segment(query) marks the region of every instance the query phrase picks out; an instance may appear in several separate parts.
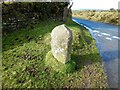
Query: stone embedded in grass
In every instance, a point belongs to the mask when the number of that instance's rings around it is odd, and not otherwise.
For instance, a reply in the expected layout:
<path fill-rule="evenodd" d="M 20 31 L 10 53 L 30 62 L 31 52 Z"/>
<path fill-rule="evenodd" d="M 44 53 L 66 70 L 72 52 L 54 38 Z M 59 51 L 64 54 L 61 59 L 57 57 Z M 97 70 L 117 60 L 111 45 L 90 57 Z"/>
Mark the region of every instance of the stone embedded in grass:
<path fill-rule="evenodd" d="M 56 27 L 52 30 L 51 36 L 52 40 L 51 41 L 51 45 L 52 53 L 54 57 L 55 58 L 60 62 L 64 64 L 70 60 L 71 58 L 71 52 L 72 38 L 72 34 L 71 30 L 70 30 L 64 25 L 60 25 Z"/>

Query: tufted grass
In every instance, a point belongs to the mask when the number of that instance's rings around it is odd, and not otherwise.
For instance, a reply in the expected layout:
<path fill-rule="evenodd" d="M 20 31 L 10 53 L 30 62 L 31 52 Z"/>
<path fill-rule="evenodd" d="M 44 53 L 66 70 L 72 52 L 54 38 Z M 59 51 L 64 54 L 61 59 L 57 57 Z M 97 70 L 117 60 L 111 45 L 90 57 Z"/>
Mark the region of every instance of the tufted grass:
<path fill-rule="evenodd" d="M 101 58 L 99 55 L 95 42 L 88 31 L 89 30 L 87 30 L 81 26 L 80 26 L 73 22 L 68 23 L 65 25 L 71 29 L 73 33 L 72 54 L 71 56 L 73 61 L 76 62 L 76 66 L 74 71 L 71 73 L 61 73 L 57 72 L 50 68 L 45 65 L 45 59 L 46 55 L 50 50 L 50 43 L 51 39 L 50 34 L 52 30 L 55 26 L 60 25 L 62 22 L 55 21 L 51 20 L 47 20 L 43 22 L 36 25 L 35 25 L 33 29 L 27 28 L 24 29 L 20 31 L 13 32 L 12 34 L 8 34 L 5 36 L 3 36 L 3 49 L 2 53 L 3 57 L 2 62 L 2 84 L 3 88 L 103 88 L 107 87 L 106 76 L 103 67 L 101 63 Z"/>

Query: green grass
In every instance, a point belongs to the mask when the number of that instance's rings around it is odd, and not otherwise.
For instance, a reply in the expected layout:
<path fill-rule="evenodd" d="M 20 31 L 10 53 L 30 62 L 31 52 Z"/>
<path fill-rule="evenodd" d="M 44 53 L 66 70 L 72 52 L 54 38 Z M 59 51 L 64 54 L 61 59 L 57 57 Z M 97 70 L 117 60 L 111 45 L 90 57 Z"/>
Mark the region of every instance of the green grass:
<path fill-rule="evenodd" d="M 62 63 L 57 61 L 52 54 L 52 51 L 50 51 L 46 54 L 45 65 L 53 70 L 54 70 L 59 73 L 70 73 L 74 71 L 75 69 L 75 65 L 76 65 L 74 61 L 72 60 L 69 61 L 65 64 Z"/>
<path fill-rule="evenodd" d="M 89 30 L 87 30 L 81 26 L 77 25 L 76 23 L 72 22 L 71 22 L 65 26 L 69 27 L 72 30 L 73 34 L 72 53 L 71 57 L 74 62 L 76 62 L 76 66 L 74 71 L 70 73 L 60 73 L 52 69 L 45 65 L 46 54 L 50 51 L 51 47 L 50 48 L 50 43 L 51 39 L 50 34 L 53 28 L 56 26 L 61 24 L 61 22 L 49 20 L 47 20 L 42 23 L 37 24 L 33 29 L 27 29 L 27 28 L 20 31 L 12 32 L 14 33 L 4 36 L 3 37 L 3 47 L 2 74 L 2 84 L 3 88 L 26 88 L 24 87 L 31 88 L 81 88 L 92 88 L 107 87 L 106 79 L 107 79 L 106 75 L 105 75 L 103 67 L 101 64 L 101 59 L 97 50 L 95 42 L 88 31 Z"/>

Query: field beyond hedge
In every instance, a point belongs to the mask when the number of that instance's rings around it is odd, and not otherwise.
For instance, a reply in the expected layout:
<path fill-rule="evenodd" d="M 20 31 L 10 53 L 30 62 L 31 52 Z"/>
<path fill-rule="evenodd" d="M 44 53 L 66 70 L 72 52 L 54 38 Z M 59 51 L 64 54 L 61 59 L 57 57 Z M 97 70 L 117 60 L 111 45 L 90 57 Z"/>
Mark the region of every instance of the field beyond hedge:
<path fill-rule="evenodd" d="M 107 78 L 102 65 L 101 62 L 101 58 L 96 47 L 96 44 L 89 32 L 89 31 L 73 22 L 70 23 L 65 25 L 71 29 L 73 33 L 72 52 L 71 56 L 72 58 L 76 63 L 75 71 L 74 72 L 65 74 L 66 73 L 61 73 L 57 72 L 46 66 L 45 65 L 44 61 L 45 61 L 46 54 L 50 51 L 50 44 L 51 38 L 50 34 L 53 28 L 58 25 L 62 24 L 63 23 L 59 21 L 47 20 L 37 24 L 32 28 L 31 29 L 25 28 L 21 30 L 16 31 L 10 34 L 7 34 L 3 36 L 3 45 L 2 72 L 2 87 L 5 88 L 103 88 L 108 87 L 107 84 Z"/>
<path fill-rule="evenodd" d="M 119 15 L 119 11 L 112 11 L 108 10 L 102 11 L 86 10 L 82 10 L 84 11 L 73 11 L 73 17 L 76 17 L 90 20 L 95 21 L 101 22 L 108 23 L 116 25 L 120 25 Z"/>

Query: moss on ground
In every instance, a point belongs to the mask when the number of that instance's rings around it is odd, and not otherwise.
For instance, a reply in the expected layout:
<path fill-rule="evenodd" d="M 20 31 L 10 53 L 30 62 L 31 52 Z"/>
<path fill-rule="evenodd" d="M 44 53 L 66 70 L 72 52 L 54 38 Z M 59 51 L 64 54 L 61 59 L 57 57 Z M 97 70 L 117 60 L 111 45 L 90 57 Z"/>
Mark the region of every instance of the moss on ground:
<path fill-rule="evenodd" d="M 54 58 L 51 51 L 49 51 L 46 55 L 45 63 L 47 67 L 48 65 L 50 69 L 51 68 L 56 71 L 62 73 L 70 73 L 74 71 L 75 69 L 75 62 L 72 60 L 69 61 L 65 64 L 64 64 L 60 62 L 58 62 L 58 60 Z"/>
<path fill-rule="evenodd" d="M 96 43 L 95 42 L 88 31 L 89 30 L 87 30 L 81 26 L 77 25 L 76 23 L 72 22 L 68 24 L 65 25 L 71 29 L 73 33 L 72 52 L 71 57 L 74 62 L 76 62 L 76 66 L 74 71 L 70 73 L 60 73 L 56 71 L 45 65 L 46 54 L 50 51 L 50 43 L 51 39 L 50 34 L 53 28 L 56 26 L 61 24 L 61 22 L 51 20 L 47 20 L 39 24 L 35 25 L 33 29 L 28 29 L 26 28 L 20 31 L 13 32 L 12 34 L 8 34 L 5 36 L 3 36 L 3 51 L 2 56 L 3 54 L 2 65 L 2 84 L 3 88 L 103 88 L 107 87 L 107 81 L 106 83 L 107 78 L 102 65 L 101 62 L 101 58 L 96 47 Z"/>

